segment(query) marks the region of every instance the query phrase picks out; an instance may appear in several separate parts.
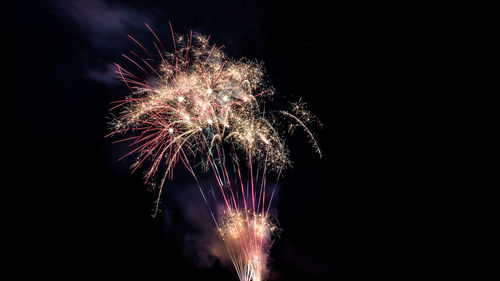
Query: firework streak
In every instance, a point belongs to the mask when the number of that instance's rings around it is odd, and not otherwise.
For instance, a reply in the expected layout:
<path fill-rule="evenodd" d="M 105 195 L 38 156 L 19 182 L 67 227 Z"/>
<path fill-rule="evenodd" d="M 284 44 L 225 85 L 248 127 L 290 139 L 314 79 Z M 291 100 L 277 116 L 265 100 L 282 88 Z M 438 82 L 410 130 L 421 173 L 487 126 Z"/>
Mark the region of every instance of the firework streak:
<path fill-rule="evenodd" d="M 289 129 L 303 127 L 317 152 L 322 155 L 313 136 L 306 126 L 313 118 L 300 102 L 292 104 L 291 112 L 280 110 L 266 112 L 262 110 L 265 99 L 273 94 L 273 89 L 264 84 L 262 65 L 244 59 L 234 60 L 226 56 L 221 46 L 209 43 L 209 37 L 191 33 L 186 36 L 175 36 L 172 30 L 173 51 L 168 52 L 151 28 L 145 24 L 154 36 L 153 51 L 149 51 L 135 39 L 129 36 L 140 48 L 144 58 L 134 52 L 122 55 L 140 75 L 117 64 L 117 75 L 133 93 L 124 100 L 116 101 L 111 110 L 117 112 L 111 123 L 112 132 L 108 136 L 123 135 L 122 141 L 129 141 L 131 150 L 123 156 L 135 155 L 137 160 L 132 166 L 133 172 L 147 162 L 148 168 L 145 173 L 146 182 L 158 182 L 158 197 L 155 208 L 155 214 L 159 208 L 159 203 L 166 179 L 172 179 L 174 166 L 180 161 L 193 177 L 215 224 L 219 236 L 224 242 L 231 260 L 241 281 L 262 281 L 266 271 L 267 258 L 273 235 L 277 229 L 269 213 L 276 186 L 266 187 L 267 175 L 272 172 L 280 177 L 282 169 L 289 166 L 287 149 L 277 128 L 279 117 L 290 120 Z M 198 179 L 199 170 L 210 177 L 216 184 L 202 187 Z M 159 63 L 153 64 L 153 53 Z M 161 175 L 158 181 L 154 179 L 157 174 Z"/>

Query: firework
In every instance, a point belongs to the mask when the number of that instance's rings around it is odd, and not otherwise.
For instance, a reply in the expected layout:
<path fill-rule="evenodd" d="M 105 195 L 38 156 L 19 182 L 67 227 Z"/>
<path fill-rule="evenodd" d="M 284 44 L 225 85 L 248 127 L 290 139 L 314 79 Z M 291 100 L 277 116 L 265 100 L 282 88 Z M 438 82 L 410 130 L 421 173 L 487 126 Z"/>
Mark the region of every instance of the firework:
<path fill-rule="evenodd" d="M 266 268 L 267 254 L 272 235 L 276 230 L 269 217 L 269 207 L 274 195 L 275 186 L 267 189 L 266 182 L 268 171 L 276 171 L 279 177 L 281 170 L 290 165 L 287 149 L 277 127 L 278 115 L 291 120 L 290 131 L 297 126 L 302 127 L 310 138 L 314 148 L 321 154 L 313 135 L 306 126 L 313 118 L 300 101 L 292 105 L 292 111 L 263 111 L 263 104 L 275 91 L 264 82 L 263 65 L 245 59 L 235 60 L 226 56 L 221 47 L 209 42 L 209 37 L 191 33 L 187 36 L 175 36 L 172 31 L 173 51 L 165 51 L 162 43 L 148 25 L 156 40 L 153 44 L 160 61 L 153 65 L 151 53 L 134 38 L 130 37 L 150 59 L 144 59 L 133 51 L 130 55 L 122 54 L 145 79 L 118 64 L 116 73 L 133 93 L 124 100 L 118 101 L 112 109 L 118 111 L 111 124 L 112 131 L 109 135 L 126 134 L 120 141 L 130 141 L 131 151 L 124 156 L 135 155 L 137 159 L 132 166 L 134 171 L 146 163 L 150 163 L 145 175 L 146 181 L 156 183 L 154 177 L 159 171 L 162 176 L 159 182 L 159 193 L 154 212 L 158 211 L 161 194 L 167 178 L 172 179 L 174 166 L 180 161 L 193 176 L 215 223 L 219 235 L 225 243 L 235 268 L 241 281 L 261 281 Z M 211 185 L 209 191 L 198 182 L 197 165 L 203 171 L 213 175 L 216 193 Z"/>
<path fill-rule="evenodd" d="M 218 229 L 218 233 L 225 243 L 230 257 L 235 267 L 237 273 L 240 280 L 249 281 L 261 281 L 266 270 L 267 259 L 272 235 L 277 229 L 266 214 L 257 214 L 253 212 L 229 209 L 225 211 L 223 216 L 221 217 Z"/>

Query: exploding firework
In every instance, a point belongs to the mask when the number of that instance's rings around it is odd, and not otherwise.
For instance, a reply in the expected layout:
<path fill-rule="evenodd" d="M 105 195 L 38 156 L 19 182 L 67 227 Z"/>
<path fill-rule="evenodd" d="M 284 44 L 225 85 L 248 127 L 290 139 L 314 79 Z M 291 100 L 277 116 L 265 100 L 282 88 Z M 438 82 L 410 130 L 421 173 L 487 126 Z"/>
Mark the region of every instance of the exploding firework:
<path fill-rule="evenodd" d="M 237 273 L 240 280 L 248 281 L 252 280 L 257 281 L 261 281 L 266 270 L 267 258 L 272 235 L 277 229 L 266 214 L 258 214 L 253 212 L 229 209 L 225 211 L 220 220 L 218 231 L 226 246 L 230 257 L 235 267 Z"/>
<path fill-rule="evenodd" d="M 313 135 L 306 126 L 314 119 L 301 102 L 293 103 L 291 111 L 263 111 L 265 100 L 275 92 L 264 81 L 263 65 L 245 59 L 235 60 L 226 56 L 221 47 L 211 44 L 208 37 L 191 33 L 187 36 L 175 36 L 172 31 L 173 51 L 167 52 L 156 34 L 150 29 L 156 40 L 153 44 L 160 60 L 158 64 L 152 64 L 152 53 L 131 36 L 149 58 L 145 59 L 133 52 L 129 55 L 122 55 L 147 78 L 142 78 L 118 64 L 116 73 L 132 92 L 131 96 L 116 103 L 112 110 L 118 111 L 111 123 L 112 132 L 108 136 L 120 134 L 126 135 L 121 141 L 130 141 L 131 150 L 124 156 L 135 155 L 137 159 L 132 166 L 134 171 L 146 162 L 151 163 L 145 173 L 145 181 L 156 183 L 154 176 L 160 172 L 158 199 L 154 208 L 157 213 L 166 178 L 172 179 L 174 166 L 180 161 L 193 176 L 219 233 L 226 246 L 232 262 L 241 281 L 259 281 L 264 278 L 268 252 L 276 228 L 269 218 L 269 209 L 276 186 L 268 189 L 266 182 L 268 171 L 276 171 L 279 177 L 283 168 L 289 166 L 288 151 L 278 129 L 278 116 L 294 121 L 288 126 L 290 131 L 298 126 L 303 128 L 310 138 L 314 148 L 322 155 Z M 214 175 L 215 187 L 202 187 L 198 180 L 197 165 L 202 171 Z"/>

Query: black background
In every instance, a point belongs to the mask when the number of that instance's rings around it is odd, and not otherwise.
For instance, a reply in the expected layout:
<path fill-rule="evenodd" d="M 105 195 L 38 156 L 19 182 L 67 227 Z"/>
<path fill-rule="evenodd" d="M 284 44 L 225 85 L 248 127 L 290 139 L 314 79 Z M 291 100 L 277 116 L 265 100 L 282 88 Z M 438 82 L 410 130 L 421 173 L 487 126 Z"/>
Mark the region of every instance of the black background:
<path fill-rule="evenodd" d="M 126 87 L 106 72 L 108 63 L 123 62 L 121 54 L 138 48 L 126 37 L 131 34 L 146 45 L 153 40 L 143 23 L 147 21 L 155 30 L 167 47 L 171 49 L 168 21 L 172 21 L 175 31 L 181 34 L 190 30 L 208 34 L 232 56 L 253 58 L 264 62 L 270 82 L 280 95 L 303 98 L 325 126 L 316 132 L 324 155 L 321 160 L 308 145 L 305 134 L 297 133 L 289 141 L 293 168 L 285 172 L 276 206 L 283 233 L 271 250 L 272 280 L 351 280 L 413 277 L 415 272 L 402 270 L 406 265 L 405 256 L 418 242 L 408 240 L 406 234 L 418 231 L 410 227 L 412 218 L 407 206 L 413 202 L 416 179 L 406 174 L 410 168 L 405 161 L 416 149 L 404 145 L 405 139 L 416 137 L 403 132 L 410 125 L 401 120 L 401 113 L 411 108 L 412 87 L 401 87 L 407 74 L 402 66 L 419 55 L 403 51 L 412 42 L 402 38 L 410 30 L 400 25 L 406 12 L 403 8 L 396 18 L 383 7 L 333 4 L 329 6 L 312 1 L 151 1 L 50 1 L 30 3 L 19 2 L 13 5 L 15 33 L 12 40 L 15 50 L 15 107 L 13 176 L 20 194 L 14 200 L 21 224 L 17 253 L 23 262 L 17 274 L 36 279 L 68 279 L 91 278 L 153 280 L 236 280 L 230 269 L 218 264 L 201 268 L 185 257 L 182 234 L 185 224 L 170 232 L 163 217 L 150 217 L 156 194 L 145 189 L 140 173 L 130 175 L 127 161 L 116 162 L 125 150 L 106 139 L 109 103 L 128 94 Z"/>

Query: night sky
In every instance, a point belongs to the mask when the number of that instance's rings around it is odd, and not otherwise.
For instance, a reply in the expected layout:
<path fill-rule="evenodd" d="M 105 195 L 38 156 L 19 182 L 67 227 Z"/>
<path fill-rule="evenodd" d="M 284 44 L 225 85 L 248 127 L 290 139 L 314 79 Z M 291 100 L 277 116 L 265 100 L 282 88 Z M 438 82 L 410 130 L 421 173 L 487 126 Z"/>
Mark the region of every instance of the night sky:
<path fill-rule="evenodd" d="M 9 41 L 15 43 L 15 101 L 17 105 L 13 118 L 19 122 L 14 129 L 16 158 L 12 162 L 16 186 L 20 193 L 15 199 L 22 226 L 17 244 L 22 266 L 16 274 L 38 280 L 73 279 L 137 280 L 237 280 L 231 269 L 207 257 L 208 261 L 195 260 L 185 237 L 196 237 L 196 226 L 191 225 L 172 188 L 165 196 L 168 216 L 151 217 L 156 193 L 146 190 L 140 172 L 130 175 L 129 160 L 117 161 L 127 149 L 106 139 L 110 102 L 129 95 L 128 89 L 114 76 L 113 62 L 124 63 L 121 54 L 138 48 L 126 35 L 132 35 L 146 45 L 153 40 L 144 23 L 148 23 L 170 49 L 169 19 L 177 33 L 185 33 L 190 30 L 211 35 L 213 42 L 225 45 L 225 51 L 234 58 L 245 57 L 264 62 L 268 80 L 283 100 L 302 98 L 323 124 L 323 128 L 314 130 L 324 155 L 321 160 L 307 144 L 307 136 L 299 131 L 288 139 L 293 167 L 284 173 L 275 203 L 282 232 L 271 250 L 271 280 L 341 280 L 382 279 L 402 275 L 393 269 L 405 263 L 397 257 L 408 247 L 398 239 L 408 230 L 400 225 L 408 219 L 398 211 L 410 194 L 401 192 L 404 153 L 395 151 L 404 137 L 392 131 L 405 124 L 387 125 L 394 117 L 391 107 L 396 103 L 394 93 L 400 90 L 388 84 L 398 79 L 398 59 L 393 58 L 402 42 L 393 39 L 399 33 L 386 31 L 393 24 L 367 6 L 321 5 L 312 1 L 207 1 L 55 1 L 19 2 L 13 5 L 15 34 Z M 189 186 L 189 177 L 180 177 L 171 185 Z M 397 111 L 405 111 L 404 102 L 397 105 Z"/>

